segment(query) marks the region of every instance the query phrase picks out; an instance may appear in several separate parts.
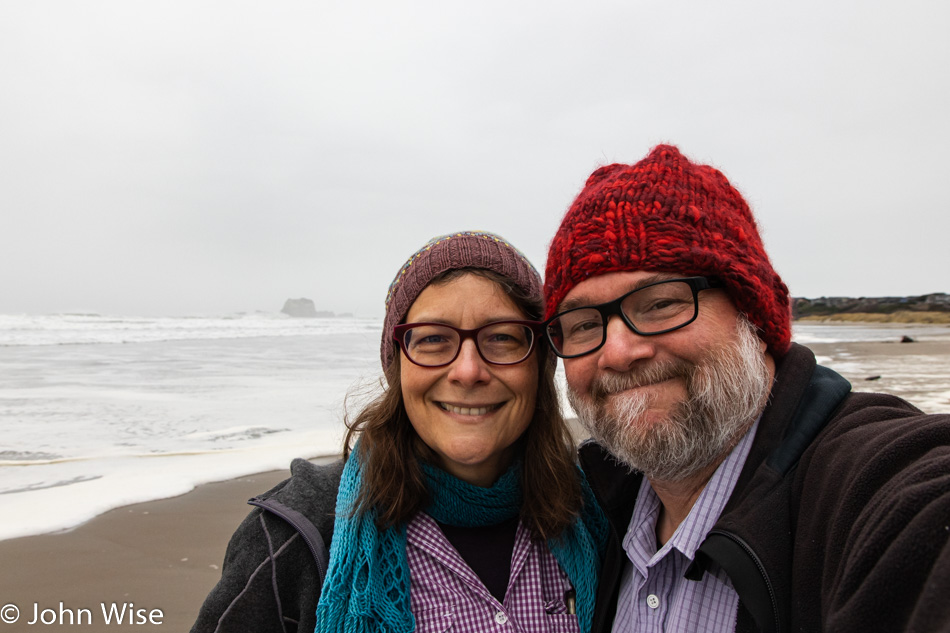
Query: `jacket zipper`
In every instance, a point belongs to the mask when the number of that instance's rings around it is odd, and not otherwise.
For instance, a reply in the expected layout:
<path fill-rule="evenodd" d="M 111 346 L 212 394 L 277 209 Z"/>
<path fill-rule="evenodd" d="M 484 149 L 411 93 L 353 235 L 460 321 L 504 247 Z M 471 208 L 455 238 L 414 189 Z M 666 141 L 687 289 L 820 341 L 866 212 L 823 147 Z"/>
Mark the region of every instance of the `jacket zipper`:
<path fill-rule="evenodd" d="M 764 566 L 752 548 L 741 538 L 727 531 L 714 529 L 709 532 L 709 536 L 716 535 L 721 536 L 730 540 L 739 546 L 755 564 L 767 589 L 772 609 L 776 633 L 780 632 L 780 625 L 777 602 L 773 588 Z"/>

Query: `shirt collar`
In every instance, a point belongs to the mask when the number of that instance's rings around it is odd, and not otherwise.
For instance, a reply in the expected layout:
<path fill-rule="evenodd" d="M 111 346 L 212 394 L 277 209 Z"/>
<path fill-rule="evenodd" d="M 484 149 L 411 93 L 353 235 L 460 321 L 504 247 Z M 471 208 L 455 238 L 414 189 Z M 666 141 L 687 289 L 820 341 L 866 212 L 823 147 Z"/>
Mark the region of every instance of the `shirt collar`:
<path fill-rule="evenodd" d="M 641 574 L 646 575 L 646 568 L 652 566 L 674 549 L 681 552 L 691 563 L 697 550 L 715 524 L 733 491 L 751 448 L 760 417 L 752 425 L 715 471 L 694 504 L 685 520 L 680 524 L 670 540 L 657 550 L 656 539 L 656 523 L 659 515 L 660 501 L 647 478 L 643 478 L 626 535 L 623 540 L 623 547 L 631 561 Z"/>

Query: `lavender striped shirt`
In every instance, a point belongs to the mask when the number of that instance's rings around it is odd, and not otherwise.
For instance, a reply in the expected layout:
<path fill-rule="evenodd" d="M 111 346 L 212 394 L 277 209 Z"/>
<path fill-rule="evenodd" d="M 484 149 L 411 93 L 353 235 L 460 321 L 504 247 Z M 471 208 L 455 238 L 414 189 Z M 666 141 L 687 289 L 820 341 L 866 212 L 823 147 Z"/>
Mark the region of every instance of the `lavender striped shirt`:
<path fill-rule="evenodd" d="M 420 512 L 407 526 L 407 554 L 410 572 L 410 601 L 418 633 L 450 630 L 464 633 L 503 632 L 536 633 L 579 633 L 578 616 L 567 613 L 565 594 L 571 587 L 569 580 L 544 542 L 531 539 L 530 533 L 519 521 L 512 555 L 510 579 L 503 604 L 497 601 L 449 542 L 433 519 Z"/>
<path fill-rule="evenodd" d="M 629 559 L 622 576 L 616 616 L 613 627 L 613 633 L 633 632 L 656 633 L 665 631 L 680 633 L 691 632 L 722 633 L 735 631 L 738 597 L 726 573 L 714 563 L 700 581 L 687 580 L 683 577 L 698 548 L 718 519 L 737 481 L 750 449 L 758 424 L 757 420 L 711 477 L 685 520 L 679 526 L 670 540 L 657 550 L 656 524 L 660 508 L 660 501 L 645 477 L 642 482 L 628 530 L 623 540 L 623 547 Z"/>

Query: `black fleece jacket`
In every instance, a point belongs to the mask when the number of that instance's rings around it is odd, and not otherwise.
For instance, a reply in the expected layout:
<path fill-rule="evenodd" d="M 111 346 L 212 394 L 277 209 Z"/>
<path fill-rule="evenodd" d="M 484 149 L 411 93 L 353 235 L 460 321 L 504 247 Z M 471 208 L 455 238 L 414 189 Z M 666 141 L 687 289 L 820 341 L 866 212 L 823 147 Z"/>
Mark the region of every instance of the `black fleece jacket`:
<path fill-rule="evenodd" d="M 192 628 L 192 633 L 286 633 L 314 631 L 316 607 L 320 592 L 318 566 L 327 564 L 327 552 L 332 534 L 336 497 L 343 466 L 342 461 L 320 467 L 302 459 L 295 459 L 291 465 L 291 478 L 248 502 L 256 506 L 238 528 L 228 544 L 220 580 L 207 597 Z"/>
<path fill-rule="evenodd" d="M 738 483 L 721 516 L 700 549 L 686 577 L 699 580 L 710 560 L 719 563 L 728 573 L 740 597 L 736 630 L 769 632 L 826 631 L 837 633 L 879 631 L 950 632 L 950 415 L 926 415 L 899 398 L 882 394 L 850 393 L 846 381 L 817 363 L 809 349 L 795 345 L 777 364 L 775 385 Z M 581 463 L 611 522 L 611 536 L 600 582 L 593 632 L 609 632 L 616 609 L 621 571 L 627 559 L 621 547 L 642 475 L 628 472 L 595 443 L 581 447 Z"/>

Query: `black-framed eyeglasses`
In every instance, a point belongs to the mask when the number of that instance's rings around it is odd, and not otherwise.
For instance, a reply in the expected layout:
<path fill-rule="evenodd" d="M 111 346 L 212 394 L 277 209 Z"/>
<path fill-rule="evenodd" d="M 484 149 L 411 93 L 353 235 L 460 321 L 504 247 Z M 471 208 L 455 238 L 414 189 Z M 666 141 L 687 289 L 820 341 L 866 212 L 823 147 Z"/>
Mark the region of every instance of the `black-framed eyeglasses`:
<path fill-rule="evenodd" d="M 722 287 L 723 283 L 719 279 L 698 276 L 659 281 L 636 289 L 614 300 L 598 305 L 575 308 L 559 313 L 544 323 L 546 335 L 555 353 L 562 358 L 574 358 L 591 353 L 601 348 L 606 342 L 608 321 L 611 316 L 618 314 L 631 330 L 642 336 L 658 335 L 673 331 L 692 323 L 698 315 L 698 293 L 703 290 Z"/>
<path fill-rule="evenodd" d="M 417 365 L 425 367 L 442 367 L 450 364 L 457 358 L 463 341 L 473 339 L 480 357 L 488 363 L 496 365 L 511 365 L 519 363 L 528 358 L 543 327 L 540 322 L 513 320 L 490 323 L 474 329 L 462 329 L 439 323 L 411 323 L 398 325 L 393 328 L 393 337 L 408 360 Z"/>

